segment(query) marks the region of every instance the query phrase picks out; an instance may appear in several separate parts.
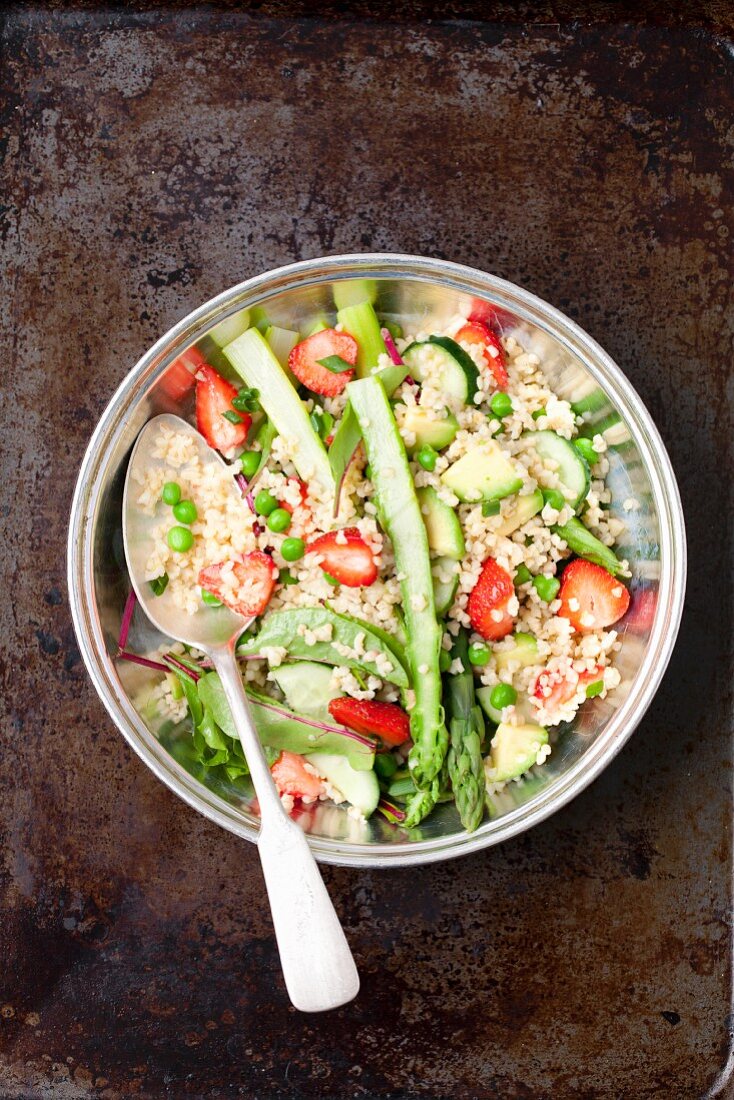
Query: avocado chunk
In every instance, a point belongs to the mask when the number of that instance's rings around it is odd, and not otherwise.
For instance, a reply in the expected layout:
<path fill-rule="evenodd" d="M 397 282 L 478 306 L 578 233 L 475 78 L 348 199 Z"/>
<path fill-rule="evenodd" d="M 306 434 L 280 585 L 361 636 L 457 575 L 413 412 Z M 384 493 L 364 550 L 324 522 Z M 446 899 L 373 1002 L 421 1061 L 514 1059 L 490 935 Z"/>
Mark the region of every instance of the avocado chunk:
<path fill-rule="evenodd" d="M 502 517 L 500 524 L 495 529 L 498 534 L 508 538 L 516 530 L 521 527 L 542 510 L 544 502 L 541 490 L 537 489 L 532 493 L 519 495 L 508 510 Z"/>
<path fill-rule="evenodd" d="M 465 541 L 460 522 L 454 509 L 442 501 L 433 487 L 427 486 L 416 490 L 417 496 L 427 533 L 429 549 L 436 555 L 461 561 L 465 554 Z"/>
<path fill-rule="evenodd" d="M 505 670 L 511 662 L 516 662 L 522 667 L 527 667 L 536 664 L 538 660 L 538 646 L 536 638 L 531 633 L 517 632 L 512 637 L 513 646 L 503 649 L 494 648 L 493 652 L 498 673 Z"/>
<path fill-rule="evenodd" d="M 438 452 L 448 446 L 454 439 L 460 427 L 455 416 L 448 410 L 438 413 L 430 409 L 416 405 L 407 407 L 403 419 L 403 428 L 415 435 L 415 444 L 408 449 L 412 452 L 419 449 L 423 446 L 430 446 Z"/>
<path fill-rule="evenodd" d="M 516 493 L 522 488 L 523 480 L 518 474 L 515 467 L 503 454 L 499 446 L 493 441 L 488 441 L 469 452 L 448 468 L 441 476 L 441 481 L 456 494 L 460 501 L 467 503 L 498 500 Z"/>
<path fill-rule="evenodd" d="M 510 780 L 523 774 L 536 764 L 538 751 L 548 743 L 548 733 L 543 727 L 530 723 L 515 726 L 505 723 L 500 723 L 491 742 L 489 760 L 491 773 L 488 777 L 491 782 L 502 782 Z"/>

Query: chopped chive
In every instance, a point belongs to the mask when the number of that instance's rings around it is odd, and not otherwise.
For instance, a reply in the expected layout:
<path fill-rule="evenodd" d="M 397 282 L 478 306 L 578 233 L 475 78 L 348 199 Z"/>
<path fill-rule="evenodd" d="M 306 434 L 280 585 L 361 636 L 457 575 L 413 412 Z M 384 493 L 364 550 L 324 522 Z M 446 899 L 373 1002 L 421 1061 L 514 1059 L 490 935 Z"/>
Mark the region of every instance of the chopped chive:
<path fill-rule="evenodd" d="M 331 372 L 339 374 L 349 371 L 354 371 L 355 367 L 338 355 L 331 355 L 316 361 L 321 365 Z"/>
<path fill-rule="evenodd" d="M 340 582 L 333 576 L 327 572 L 328 571 L 323 570 L 323 575 L 329 584 L 333 586 L 338 586 Z"/>
<path fill-rule="evenodd" d="M 223 417 L 231 423 L 236 424 L 241 424 L 243 421 L 243 417 L 237 412 L 233 410 L 228 409 L 222 413 Z"/>
<path fill-rule="evenodd" d="M 482 505 L 482 516 L 486 518 L 500 514 L 500 501 L 485 501 Z"/>
<path fill-rule="evenodd" d="M 232 406 L 236 409 L 242 412 L 255 412 L 260 410 L 259 395 L 259 391 L 254 388 L 244 388 L 239 391 L 236 397 L 232 399 Z"/>

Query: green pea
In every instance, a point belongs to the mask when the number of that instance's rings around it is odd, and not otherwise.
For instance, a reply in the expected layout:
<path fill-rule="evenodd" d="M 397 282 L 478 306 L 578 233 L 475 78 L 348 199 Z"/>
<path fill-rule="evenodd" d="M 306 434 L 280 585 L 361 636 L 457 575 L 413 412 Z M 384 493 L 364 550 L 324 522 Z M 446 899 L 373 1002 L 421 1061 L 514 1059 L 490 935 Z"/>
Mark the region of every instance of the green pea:
<path fill-rule="evenodd" d="M 281 533 L 287 531 L 291 524 L 292 520 L 291 512 L 284 508 L 278 507 L 269 514 L 267 521 L 267 526 L 273 533 Z"/>
<path fill-rule="evenodd" d="M 375 756 L 374 765 L 374 769 L 378 777 L 385 781 L 391 780 L 397 770 L 397 761 L 392 753 L 380 753 Z"/>
<path fill-rule="evenodd" d="M 211 592 L 202 588 L 201 597 L 202 601 L 205 605 L 213 607 L 218 607 L 222 606 L 222 601 Z"/>
<path fill-rule="evenodd" d="M 181 526 L 174 526 L 168 531 L 167 538 L 167 543 L 171 550 L 180 553 L 184 553 L 192 548 L 194 541 L 194 537 L 189 528 Z"/>
<path fill-rule="evenodd" d="M 281 569 L 279 573 L 278 580 L 282 585 L 286 586 L 299 583 L 298 582 L 297 578 L 291 573 L 289 569 Z"/>
<path fill-rule="evenodd" d="M 251 451 L 246 451 L 240 457 L 240 462 L 243 475 L 248 479 L 254 476 L 259 467 L 261 458 L 261 452 Z"/>
<path fill-rule="evenodd" d="M 532 583 L 541 599 L 545 602 L 550 603 L 556 596 L 560 588 L 560 581 L 556 578 L 543 575 L 539 575 L 534 578 Z"/>
<path fill-rule="evenodd" d="M 482 504 L 482 516 L 486 518 L 500 514 L 500 501 L 484 501 Z"/>
<path fill-rule="evenodd" d="M 564 507 L 566 502 L 564 496 L 559 490 L 551 489 L 544 489 L 542 492 L 544 503 L 550 504 L 553 509 L 559 511 Z"/>
<path fill-rule="evenodd" d="M 577 450 L 587 462 L 591 466 L 595 465 L 598 461 L 599 457 L 590 440 L 585 437 L 580 437 L 573 441 L 573 444 Z"/>
<path fill-rule="evenodd" d="M 509 395 L 504 392 L 497 392 L 492 397 L 490 403 L 490 408 L 493 414 L 499 418 L 503 418 L 509 415 L 513 410 L 513 404 Z"/>
<path fill-rule="evenodd" d="M 423 445 L 418 451 L 416 455 L 416 459 L 420 466 L 428 472 L 432 472 L 435 468 L 438 455 L 434 448 L 429 445 Z"/>
<path fill-rule="evenodd" d="M 439 655 L 439 668 L 441 672 L 447 672 L 451 664 L 452 659 L 449 651 L 442 648 Z"/>
<path fill-rule="evenodd" d="M 301 538 L 295 537 L 289 537 L 284 540 L 281 546 L 280 550 L 283 557 L 286 561 L 293 562 L 301 559 L 305 552 L 305 543 Z"/>
<path fill-rule="evenodd" d="M 527 566 L 522 562 L 517 568 L 514 578 L 514 583 L 516 586 L 527 583 L 533 578 Z"/>
<path fill-rule="evenodd" d="M 514 705 L 517 699 L 517 691 L 509 684 L 500 683 L 493 688 L 490 697 L 490 703 L 493 708 L 499 711 L 506 707 Z"/>
<path fill-rule="evenodd" d="M 545 407 L 541 407 L 541 408 L 534 411 L 531 415 L 533 420 L 538 420 L 547 414 L 547 411 Z"/>
<path fill-rule="evenodd" d="M 259 491 L 255 497 L 255 510 L 259 515 L 268 516 L 278 507 L 278 503 L 276 499 L 266 488 Z"/>
<path fill-rule="evenodd" d="M 198 514 L 195 504 L 189 500 L 183 500 L 173 506 L 173 514 L 176 520 L 180 523 L 189 525 L 196 521 Z"/>
<path fill-rule="evenodd" d="M 161 493 L 161 500 L 167 505 L 172 506 L 177 504 L 181 498 L 181 489 L 177 482 L 169 481 L 164 484 Z"/>
<path fill-rule="evenodd" d="M 490 647 L 483 643 L 472 643 L 468 649 L 468 655 L 470 663 L 475 666 L 480 667 L 486 665 L 489 660 L 491 653 Z"/>
<path fill-rule="evenodd" d="M 602 678 L 589 684 L 586 688 L 586 698 L 593 698 L 601 694 L 604 689 L 604 682 Z"/>
<path fill-rule="evenodd" d="M 340 582 L 333 576 L 324 570 L 323 575 L 329 584 L 333 586 L 338 586 Z"/>

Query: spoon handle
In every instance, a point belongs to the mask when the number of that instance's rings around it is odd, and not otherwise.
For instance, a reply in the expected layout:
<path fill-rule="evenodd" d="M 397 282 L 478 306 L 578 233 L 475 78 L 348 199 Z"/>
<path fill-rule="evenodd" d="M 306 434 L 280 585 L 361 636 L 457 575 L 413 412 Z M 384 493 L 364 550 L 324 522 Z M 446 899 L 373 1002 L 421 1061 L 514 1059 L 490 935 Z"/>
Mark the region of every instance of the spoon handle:
<path fill-rule="evenodd" d="M 275 788 L 249 708 L 233 650 L 229 648 L 211 653 L 225 693 L 248 763 L 260 809 L 261 827 L 258 844 L 287 991 L 294 1006 L 305 1013 L 335 1008 L 352 1000 L 359 991 L 359 977 L 347 940 L 303 831 L 286 813 Z"/>

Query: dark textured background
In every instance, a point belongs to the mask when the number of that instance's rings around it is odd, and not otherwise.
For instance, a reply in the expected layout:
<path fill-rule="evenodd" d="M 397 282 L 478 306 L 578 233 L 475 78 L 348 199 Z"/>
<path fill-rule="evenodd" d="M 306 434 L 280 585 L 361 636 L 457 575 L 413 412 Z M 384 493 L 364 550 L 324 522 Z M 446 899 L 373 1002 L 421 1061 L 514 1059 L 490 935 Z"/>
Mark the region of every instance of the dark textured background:
<path fill-rule="evenodd" d="M 731 419 L 725 404 L 732 349 L 727 329 L 732 80 L 731 4 L 699 5 L 694 29 L 679 10 L 654 5 L 588 4 L 592 19 L 567 22 L 579 5 L 504 5 L 492 24 L 458 18 L 462 6 L 446 6 L 449 21 L 425 21 L 432 9 L 419 3 L 390 6 L 385 23 L 325 6 L 323 19 L 288 18 L 303 4 L 160 11 L 141 3 L 122 10 L 4 9 L 0 135 L 4 150 L 1 501 L 0 661 L 2 724 L 0 755 L 0 1091 L 1 1097 L 455 1097 L 697 1097 L 728 1084 L 731 934 L 730 556 L 724 540 L 731 497 L 720 475 L 730 454 Z M 681 640 L 661 691 L 633 739 L 601 779 L 553 819 L 513 842 L 457 863 L 388 873 L 324 870 L 360 965 L 364 988 L 358 1002 L 324 1018 L 298 1016 L 283 993 L 255 849 L 209 824 L 155 782 L 112 727 L 87 678 L 73 638 L 64 577 L 64 532 L 75 474 L 90 433 L 114 387 L 151 342 L 192 307 L 250 274 L 302 257 L 362 249 L 429 253 L 495 271 L 561 306 L 609 349 L 647 402 L 671 451 L 684 499 L 692 568 Z M 638 25 L 605 23 L 615 9 Z"/>

